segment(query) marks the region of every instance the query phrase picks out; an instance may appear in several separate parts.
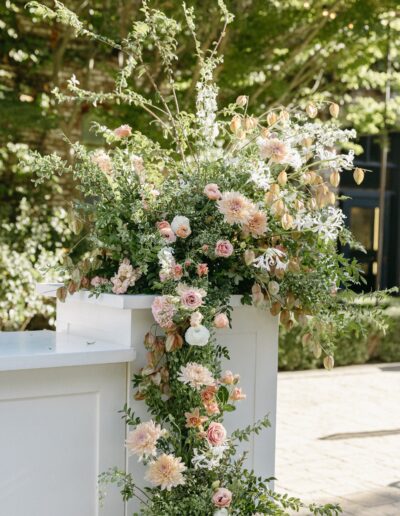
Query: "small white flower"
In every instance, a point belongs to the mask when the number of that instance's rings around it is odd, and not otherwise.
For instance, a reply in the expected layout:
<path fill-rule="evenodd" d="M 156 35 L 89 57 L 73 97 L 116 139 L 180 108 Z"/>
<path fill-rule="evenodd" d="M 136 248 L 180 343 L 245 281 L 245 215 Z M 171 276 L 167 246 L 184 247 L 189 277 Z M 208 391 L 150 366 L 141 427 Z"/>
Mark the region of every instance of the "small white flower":
<path fill-rule="evenodd" d="M 185 339 L 188 344 L 196 346 L 204 346 L 208 343 L 210 336 L 210 332 L 206 327 L 202 325 L 192 326 L 186 331 L 185 335 Z"/>

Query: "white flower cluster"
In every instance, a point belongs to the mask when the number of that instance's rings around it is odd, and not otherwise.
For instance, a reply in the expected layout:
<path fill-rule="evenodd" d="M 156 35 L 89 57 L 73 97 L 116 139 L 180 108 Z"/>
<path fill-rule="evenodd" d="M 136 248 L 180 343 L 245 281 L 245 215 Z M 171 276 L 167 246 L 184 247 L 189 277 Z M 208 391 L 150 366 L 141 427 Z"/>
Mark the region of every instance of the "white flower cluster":
<path fill-rule="evenodd" d="M 298 212 L 294 222 L 294 227 L 299 230 L 309 230 L 319 234 L 320 237 L 327 242 L 336 240 L 341 229 L 343 228 L 345 216 L 341 210 L 335 207 L 329 206 L 320 211 L 311 212 L 307 212 L 304 210 Z"/>
<path fill-rule="evenodd" d="M 218 89 L 215 84 L 205 84 L 199 81 L 196 86 L 197 90 L 196 106 L 197 110 L 197 117 L 201 128 L 201 132 L 207 144 L 212 144 L 219 133 L 219 129 L 216 120 L 216 112 L 218 108 L 217 104 L 217 100 Z"/>
<path fill-rule="evenodd" d="M 219 446 L 214 446 L 208 445 L 208 449 L 202 453 L 197 449 L 193 449 L 194 453 L 192 459 L 192 463 L 195 469 L 213 469 L 219 466 L 220 462 L 222 459 L 225 451 L 226 451 L 228 447 L 227 443 Z"/>
<path fill-rule="evenodd" d="M 288 264 L 281 260 L 287 255 L 283 251 L 277 248 L 269 248 L 260 256 L 255 259 L 253 263 L 254 267 L 262 269 L 270 273 L 272 266 L 276 269 L 286 270 Z"/>

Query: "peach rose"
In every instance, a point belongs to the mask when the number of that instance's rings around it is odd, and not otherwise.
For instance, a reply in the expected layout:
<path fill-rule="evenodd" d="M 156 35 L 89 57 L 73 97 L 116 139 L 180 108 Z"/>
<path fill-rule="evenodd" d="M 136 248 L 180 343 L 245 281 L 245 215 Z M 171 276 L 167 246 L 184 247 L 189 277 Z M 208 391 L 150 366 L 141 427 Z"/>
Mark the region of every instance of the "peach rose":
<path fill-rule="evenodd" d="M 129 136 L 132 134 L 132 130 L 130 126 L 126 124 L 124 124 L 114 130 L 114 135 L 119 138 L 124 138 Z"/>
<path fill-rule="evenodd" d="M 233 251 L 233 245 L 227 240 L 220 240 L 216 242 L 215 252 L 216 256 L 226 258 L 232 255 Z"/>
<path fill-rule="evenodd" d="M 232 493 L 229 489 L 223 488 L 218 488 L 218 489 L 214 494 L 212 497 L 212 501 L 216 507 L 225 508 L 230 506 L 232 499 Z"/>
<path fill-rule="evenodd" d="M 211 401 L 211 402 L 204 404 L 204 408 L 205 408 L 208 415 L 215 415 L 220 413 L 220 410 L 217 402 L 215 401 Z"/>
<path fill-rule="evenodd" d="M 203 276 L 208 274 L 209 271 L 208 266 L 206 263 L 199 263 L 197 267 L 197 273 L 199 277 Z"/>
<path fill-rule="evenodd" d="M 215 327 L 220 329 L 223 328 L 227 328 L 229 325 L 229 320 L 226 314 L 224 313 L 219 313 L 221 314 L 217 314 L 214 319 L 214 325 Z"/>
<path fill-rule="evenodd" d="M 241 388 L 237 387 L 235 387 L 232 392 L 230 398 L 230 399 L 234 401 L 238 401 L 246 399 L 246 395 L 243 393 Z"/>
<path fill-rule="evenodd" d="M 213 446 L 220 446 L 225 443 L 227 436 L 226 430 L 222 424 L 217 422 L 212 422 L 209 426 L 207 430 L 207 439 L 209 443 Z"/>
<path fill-rule="evenodd" d="M 215 400 L 215 396 L 217 391 L 217 387 L 215 386 L 207 386 L 206 388 L 201 391 L 201 397 L 203 404 L 207 404 Z"/>

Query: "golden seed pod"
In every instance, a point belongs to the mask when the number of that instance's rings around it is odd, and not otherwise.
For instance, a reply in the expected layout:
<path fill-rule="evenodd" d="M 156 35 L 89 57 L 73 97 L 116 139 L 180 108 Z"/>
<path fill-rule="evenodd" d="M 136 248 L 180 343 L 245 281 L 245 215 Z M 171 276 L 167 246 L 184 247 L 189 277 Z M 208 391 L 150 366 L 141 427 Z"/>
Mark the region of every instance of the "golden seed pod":
<path fill-rule="evenodd" d="M 289 260 L 288 265 L 288 271 L 292 273 L 295 273 L 300 272 L 300 266 L 299 262 L 297 258 L 293 258 Z"/>
<path fill-rule="evenodd" d="M 294 321 L 293 319 L 289 319 L 288 321 L 284 323 L 285 329 L 288 331 L 292 330 L 292 329 L 294 326 Z"/>
<path fill-rule="evenodd" d="M 296 299 L 293 293 L 289 292 L 286 299 L 286 304 L 289 309 L 292 309 L 295 305 Z"/>
<path fill-rule="evenodd" d="M 267 191 L 264 198 L 266 206 L 272 206 L 276 198 L 276 196 L 270 191 L 268 193 Z"/>
<path fill-rule="evenodd" d="M 320 185 L 324 183 L 324 179 L 318 174 L 314 172 L 312 173 L 315 174 L 313 178 L 313 184 L 318 185 Z"/>
<path fill-rule="evenodd" d="M 282 308 L 280 303 L 279 302 L 275 302 L 271 304 L 270 311 L 271 315 L 275 316 L 279 314 Z"/>
<path fill-rule="evenodd" d="M 302 179 L 304 183 L 305 184 L 311 184 L 312 177 L 310 173 L 311 172 L 306 172 L 302 175 Z"/>
<path fill-rule="evenodd" d="M 302 200 L 296 199 L 294 203 L 294 205 L 295 209 L 299 211 L 304 209 L 304 204 Z"/>
<path fill-rule="evenodd" d="M 236 104 L 240 107 L 245 107 L 248 102 L 248 97 L 245 95 L 239 95 L 236 100 Z"/>
<path fill-rule="evenodd" d="M 275 112 L 269 112 L 267 116 L 267 122 L 269 126 L 274 125 L 278 120 L 278 118 Z"/>
<path fill-rule="evenodd" d="M 353 173 L 353 177 L 357 185 L 359 185 L 363 182 L 365 174 L 364 170 L 360 168 L 355 168 Z"/>
<path fill-rule="evenodd" d="M 285 170 L 282 170 L 279 174 L 277 180 L 280 186 L 282 186 L 286 185 L 287 181 L 287 174 Z"/>
<path fill-rule="evenodd" d="M 301 340 L 302 340 L 303 347 L 309 345 L 312 341 L 312 334 L 308 332 L 304 334 Z"/>
<path fill-rule="evenodd" d="M 286 110 L 282 110 L 279 115 L 279 119 L 285 122 L 287 122 L 290 118 L 289 112 Z"/>
<path fill-rule="evenodd" d="M 317 207 L 317 202 L 315 198 L 311 198 L 308 203 L 308 206 L 310 210 L 315 210 Z"/>
<path fill-rule="evenodd" d="M 244 260 L 246 265 L 251 265 L 255 259 L 255 254 L 253 250 L 246 250 L 244 254 Z"/>
<path fill-rule="evenodd" d="M 280 318 L 280 322 L 283 324 L 287 323 L 292 317 L 291 318 L 291 314 L 290 310 L 284 309 L 281 311 Z"/>
<path fill-rule="evenodd" d="M 267 138 L 270 136 L 270 132 L 268 128 L 262 127 L 261 131 L 260 132 L 261 137 L 266 139 Z"/>
<path fill-rule="evenodd" d="M 340 111 L 339 105 L 335 103 L 331 103 L 329 107 L 329 111 L 331 115 L 333 118 L 337 118 L 339 114 L 339 109 Z"/>
<path fill-rule="evenodd" d="M 68 291 L 67 290 L 65 287 L 59 287 L 56 291 L 56 298 L 61 302 L 65 302 L 65 300 L 67 296 Z"/>
<path fill-rule="evenodd" d="M 285 274 L 285 270 L 283 269 L 275 269 L 275 270 L 274 274 L 276 278 L 281 279 L 283 279 Z"/>
<path fill-rule="evenodd" d="M 232 119 L 230 123 L 230 131 L 231 129 L 232 133 L 237 134 L 238 131 L 241 130 L 242 124 L 241 118 L 239 115 L 235 115 Z"/>
<path fill-rule="evenodd" d="M 272 208 L 273 213 L 279 217 L 280 217 L 284 214 L 285 210 L 285 206 L 283 201 L 280 199 L 273 203 Z"/>
<path fill-rule="evenodd" d="M 256 128 L 258 123 L 258 119 L 252 116 L 248 116 L 250 117 L 245 117 L 243 120 L 243 126 L 246 131 L 250 131 Z"/>
<path fill-rule="evenodd" d="M 324 367 L 328 370 L 332 370 L 334 366 L 334 357 L 330 355 L 329 355 L 324 358 L 323 363 Z"/>
<path fill-rule="evenodd" d="M 246 131 L 242 129 L 239 129 L 236 133 L 236 137 L 241 140 L 245 139 L 246 135 Z"/>
<path fill-rule="evenodd" d="M 167 352 L 171 352 L 181 348 L 182 347 L 184 342 L 183 338 L 179 333 L 175 332 L 168 332 L 165 341 L 165 348 Z"/>
<path fill-rule="evenodd" d="M 318 110 L 314 103 L 308 103 L 306 107 L 306 111 L 307 115 L 311 118 L 315 118 L 318 114 Z"/>
<path fill-rule="evenodd" d="M 287 230 L 291 229 L 293 225 L 293 218 L 290 214 L 286 213 L 282 216 L 281 220 L 281 224 L 284 229 Z"/>
<path fill-rule="evenodd" d="M 340 173 L 336 170 L 330 174 L 330 179 L 329 177 L 330 182 L 334 187 L 338 187 L 340 182 Z"/>
<path fill-rule="evenodd" d="M 270 192 L 274 194 L 275 195 L 279 195 L 280 191 L 280 187 L 279 184 L 275 183 L 274 183 L 270 185 Z"/>
<path fill-rule="evenodd" d="M 334 193 L 335 192 L 329 192 L 326 197 L 327 199 L 327 203 L 331 205 L 334 205 L 336 202 L 336 197 Z"/>
<path fill-rule="evenodd" d="M 313 145 L 313 139 L 311 137 L 307 137 L 309 138 L 305 138 L 302 142 L 302 145 L 307 148 L 311 147 L 312 143 Z"/>
<path fill-rule="evenodd" d="M 312 350 L 315 358 L 319 359 L 320 358 L 322 353 L 322 349 L 319 343 L 318 342 L 314 342 L 313 345 Z"/>

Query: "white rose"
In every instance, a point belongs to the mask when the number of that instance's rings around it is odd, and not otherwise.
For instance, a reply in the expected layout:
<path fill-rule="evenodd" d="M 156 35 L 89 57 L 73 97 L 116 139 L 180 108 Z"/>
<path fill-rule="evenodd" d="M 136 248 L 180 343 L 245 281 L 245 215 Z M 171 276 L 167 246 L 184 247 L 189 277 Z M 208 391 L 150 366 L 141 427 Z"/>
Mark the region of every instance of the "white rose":
<path fill-rule="evenodd" d="M 175 216 L 171 223 L 171 228 L 173 231 L 178 237 L 185 238 L 191 234 L 190 222 L 188 218 L 184 216 Z"/>
<path fill-rule="evenodd" d="M 214 512 L 214 516 L 228 516 L 228 512 L 226 508 L 222 508 L 220 509 L 219 509 Z"/>
<path fill-rule="evenodd" d="M 186 331 L 185 335 L 185 339 L 188 344 L 196 346 L 204 346 L 208 343 L 210 336 L 210 332 L 206 327 L 202 325 L 191 327 Z"/>

